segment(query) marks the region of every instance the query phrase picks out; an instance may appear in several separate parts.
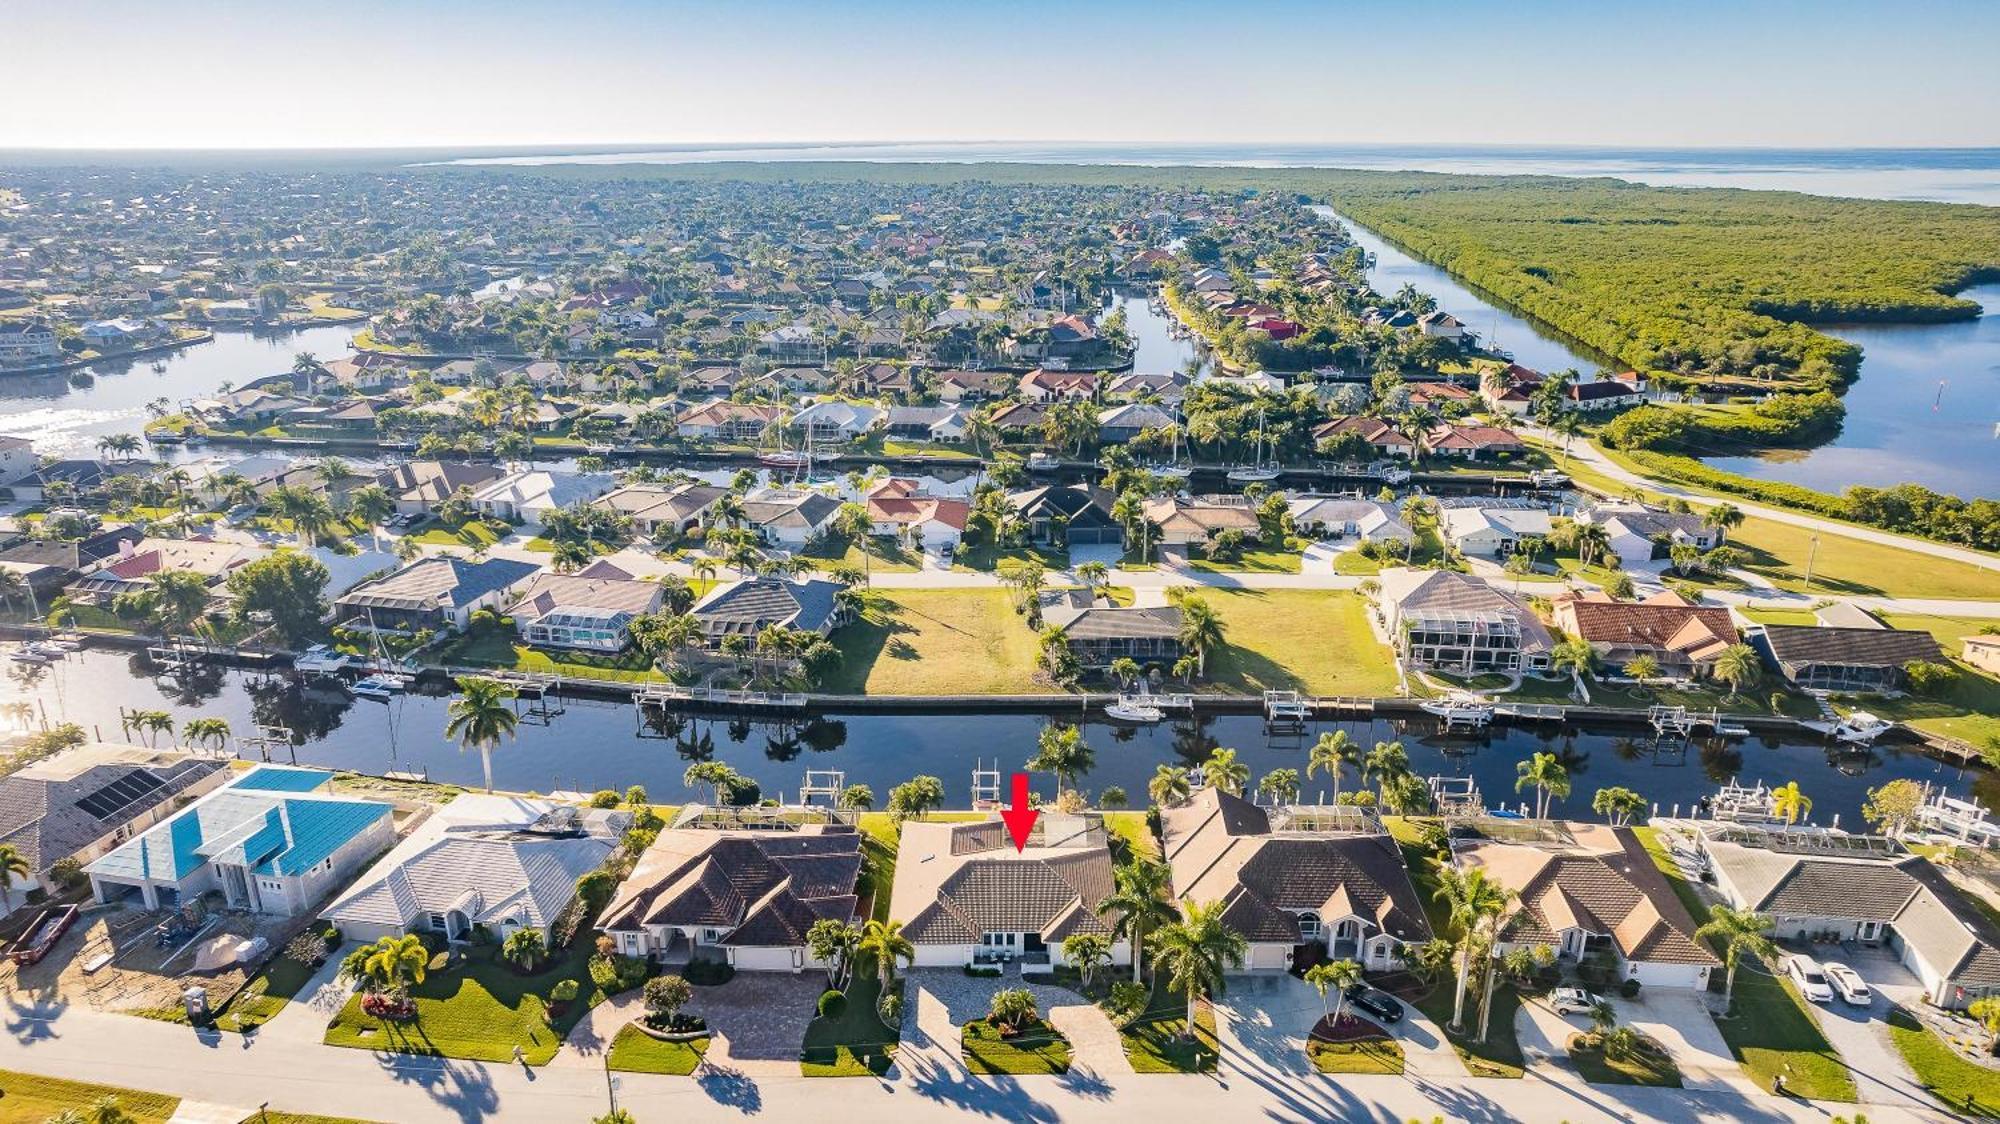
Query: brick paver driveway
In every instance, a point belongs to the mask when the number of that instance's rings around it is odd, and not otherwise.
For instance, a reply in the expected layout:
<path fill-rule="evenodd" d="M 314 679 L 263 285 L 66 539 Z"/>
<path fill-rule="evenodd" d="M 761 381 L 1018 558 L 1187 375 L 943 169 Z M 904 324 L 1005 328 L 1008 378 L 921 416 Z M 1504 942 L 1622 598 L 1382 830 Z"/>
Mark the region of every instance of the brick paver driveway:
<path fill-rule="evenodd" d="M 1012 971 L 999 979 L 971 977 L 956 969 L 915 969 L 906 974 L 904 1019 L 898 1065 L 915 1073 L 965 1074 L 962 1058 L 961 1026 L 987 1013 L 993 993 L 1003 988 L 1025 988 L 1033 994 L 1044 1017 L 1070 1040 L 1073 1051 L 1072 1070 L 1104 1075 L 1132 1072 L 1117 1033 L 1101 1010 L 1068 988 L 1025 981 Z"/>

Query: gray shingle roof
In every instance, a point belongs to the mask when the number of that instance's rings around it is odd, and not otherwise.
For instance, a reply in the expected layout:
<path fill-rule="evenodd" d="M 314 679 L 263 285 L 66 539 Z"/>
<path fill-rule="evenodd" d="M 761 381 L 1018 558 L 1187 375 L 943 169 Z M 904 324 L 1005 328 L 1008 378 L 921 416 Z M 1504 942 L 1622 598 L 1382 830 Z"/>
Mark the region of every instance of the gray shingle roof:
<path fill-rule="evenodd" d="M 1774 657 L 1782 663 L 1792 665 L 1821 664 L 1845 666 L 1898 667 L 1915 660 L 1937 661 L 1942 658 L 1941 650 L 1932 634 L 1926 631 L 1864 628 L 1837 628 L 1789 625 L 1766 625 L 1765 632 Z"/>
<path fill-rule="evenodd" d="M 441 555 L 420 559 L 387 576 L 355 587 L 338 600 L 343 607 L 427 610 L 444 606 L 458 608 L 489 594 L 509 588 L 533 576 L 540 568 L 530 563 L 504 558 L 493 558 L 477 562 L 455 556 Z"/>
<path fill-rule="evenodd" d="M 794 581 L 778 578 L 757 578 L 718 586 L 693 606 L 689 613 L 711 634 L 753 634 L 773 626 L 824 632 L 838 610 L 836 596 L 843 587 L 840 583 L 818 579 Z"/>
<path fill-rule="evenodd" d="M 70 772 L 59 757 L 0 779 L 0 843 L 16 846 L 34 872 L 42 872 L 125 824 L 175 798 L 197 783 L 227 768 L 222 761 L 143 751 L 115 754 L 86 750 L 82 752 L 102 761 Z"/>

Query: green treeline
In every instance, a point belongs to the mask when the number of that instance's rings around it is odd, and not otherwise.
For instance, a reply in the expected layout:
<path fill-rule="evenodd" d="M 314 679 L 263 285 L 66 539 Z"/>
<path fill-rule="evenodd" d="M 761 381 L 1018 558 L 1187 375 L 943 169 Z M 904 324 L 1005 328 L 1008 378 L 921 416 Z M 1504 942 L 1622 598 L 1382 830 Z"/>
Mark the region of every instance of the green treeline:
<path fill-rule="evenodd" d="M 1822 443 L 1836 434 L 1845 415 L 1844 404 L 1829 390 L 1809 394 L 1773 394 L 1745 407 L 1666 407 L 1648 404 L 1625 412 L 1604 425 L 1599 437 L 1613 448 L 1682 452 L 1694 455 L 1736 455 L 1757 447 L 1805 447 Z"/>

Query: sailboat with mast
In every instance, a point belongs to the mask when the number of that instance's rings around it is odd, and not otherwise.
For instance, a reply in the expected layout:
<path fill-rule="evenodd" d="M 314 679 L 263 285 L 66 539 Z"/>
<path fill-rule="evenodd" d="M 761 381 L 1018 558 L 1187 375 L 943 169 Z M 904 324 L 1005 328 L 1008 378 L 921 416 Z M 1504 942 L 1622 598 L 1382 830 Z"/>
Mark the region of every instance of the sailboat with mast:
<path fill-rule="evenodd" d="M 1275 460 L 1267 463 L 1264 458 L 1265 432 L 1265 411 L 1260 407 L 1258 414 L 1258 422 L 1255 438 L 1252 463 L 1231 468 L 1226 475 L 1229 481 L 1239 483 L 1271 482 L 1279 478 L 1280 470 Z"/>
<path fill-rule="evenodd" d="M 1178 424 L 1171 427 L 1173 441 L 1168 460 L 1164 462 L 1153 462 L 1142 465 L 1143 470 L 1153 476 L 1167 479 L 1182 480 L 1188 479 L 1194 472 L 1191 460 L 1184 462 L 1181 457 L 1180 449 L 1182 430 Z"/>

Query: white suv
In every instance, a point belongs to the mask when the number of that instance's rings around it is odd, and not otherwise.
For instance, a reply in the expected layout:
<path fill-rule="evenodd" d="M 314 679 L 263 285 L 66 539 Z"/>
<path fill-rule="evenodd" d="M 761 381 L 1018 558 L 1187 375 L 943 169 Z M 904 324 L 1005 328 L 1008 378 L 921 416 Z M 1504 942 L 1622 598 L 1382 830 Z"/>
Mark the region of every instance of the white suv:
<path fill-rule="evenodd" d="M 1802 995 L 1809 1001 L 1816 1003 L 1830 1003 L 1833 998 L 1833 989 L 1824 971 L 1818 963 L 1808 956 L 1795 954 L 1787 957 L 1784 963 L 1784 974 L 1791 979 Z"/>
<path fill-rule="evenodd" d="M 1824 973 L 1843 1001 L 1851 1006 L 1868 1007 L 1872 1001 L 1872 994 L 1868 986 L 1852 968 L 1843 964 L 1829 962 L 1821 965 Z"/>

